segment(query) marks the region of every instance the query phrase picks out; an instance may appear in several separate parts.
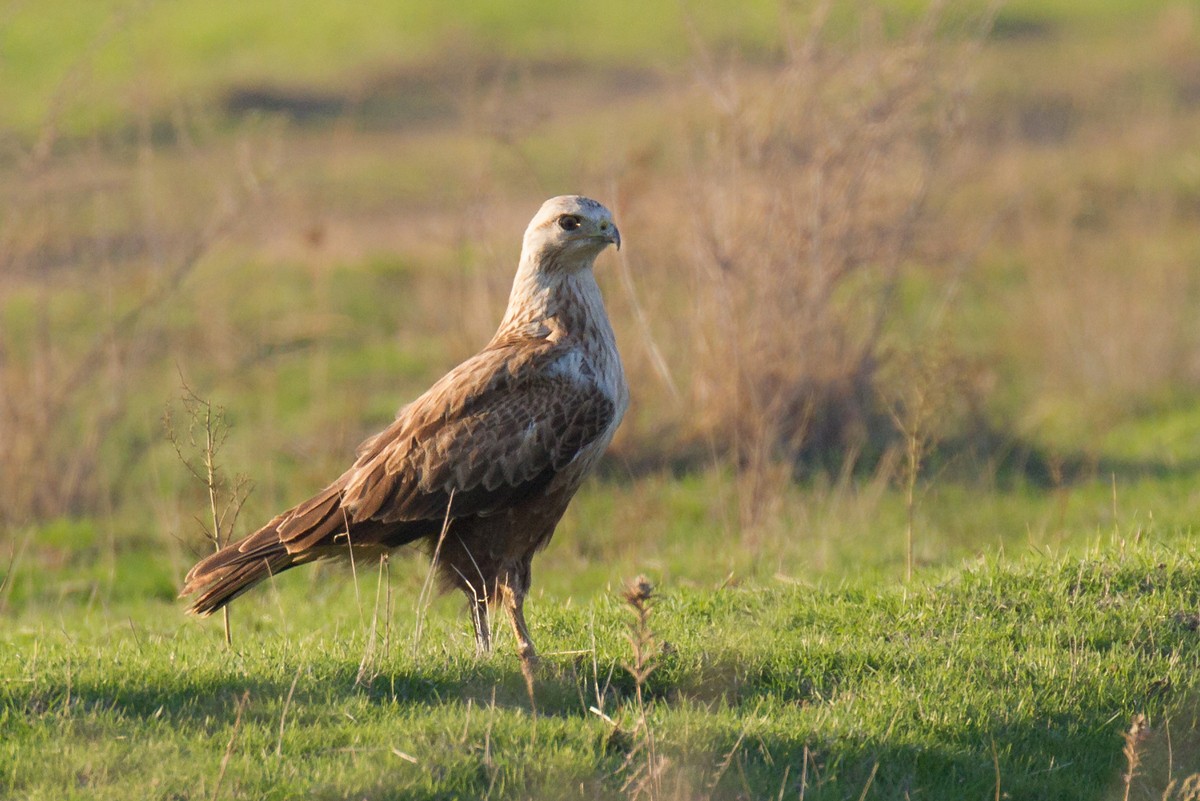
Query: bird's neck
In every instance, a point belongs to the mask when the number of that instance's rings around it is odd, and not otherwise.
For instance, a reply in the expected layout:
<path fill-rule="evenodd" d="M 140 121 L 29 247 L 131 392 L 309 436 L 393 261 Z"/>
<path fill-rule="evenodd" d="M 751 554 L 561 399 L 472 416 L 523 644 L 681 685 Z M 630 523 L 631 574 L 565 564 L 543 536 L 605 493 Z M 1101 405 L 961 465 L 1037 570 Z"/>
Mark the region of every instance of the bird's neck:
<path fill-rule="evenodd" d="M 549 269 L 530 258 L 523 257 L 515 278 L 506 313 L 497 335 L 555 321 L 554 327 L 578 336 L 586 329 L 596 325 L 609 325 L 593 269 L 594 257 L 575 265 L 555 265 Z"/>

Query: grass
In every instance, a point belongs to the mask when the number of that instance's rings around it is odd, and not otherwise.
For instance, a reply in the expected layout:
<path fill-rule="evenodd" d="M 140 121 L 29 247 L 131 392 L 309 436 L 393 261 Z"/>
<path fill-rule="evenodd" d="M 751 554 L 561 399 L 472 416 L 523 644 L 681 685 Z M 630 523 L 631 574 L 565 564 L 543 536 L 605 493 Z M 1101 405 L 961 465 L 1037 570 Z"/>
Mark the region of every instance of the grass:
<path fill-rule="evenodd" d="M 213 101 L 232 84 L 314 88 L 338 94 L 347 83 L 369 83 L 372 74 L 418 70 L 443 58 L 447 50 L 466 62 L 520 60 L 581 62 L 596 67 L 676 68 L 692 55 L 696 39 L 710 39 L 761 57 L 775 52 L 781 12 L 778 4 L 769 0 L 740 4 L 735 15 L 722 7 L 703 4 L 642 3 L 619 0 L 594 13 L 566 13 L 547 0 L 522 0 L 499 9 L 485 0 L 461 1 L 450 15 L 432 3 L 396 4 L 373 0 L 334 10 L 318 0 L 289 3 L 274 0 L 247 5 L 227 0 L 212 3 L 55 0 L 35 7 L 15 1 L 0 7 L 0 76 L 4 77 L 2 127 L 29 135 L 46 119 L 65 74 L 86 89 L 86 99 L 67 109 L 65 123 L 74 132 L 125 124 L 125 118 L 147 108 L 163 113 L 174 104 Z M 999 30 L 1015 36 L 1066 27 L 1110 32 L 1171 6 L 1168 0 L 1112 0 L 1086 4 L 1065 0 L 1050 3 L 1014 0 L 1001 13 Z M 917 0 L 891 0 L 884 4 L 892 18 L 909 19 L 924 11 L 926 4 Z"/>
<path fill-rule="evenodd" d="M 735 19 L 711 7 L 612 3 L 595 16 L 529 0 L 503 14 L 472 0 L 447 16 L 417 4 L 326 7 L 179 3 L 16 3 L 0 16 L 0 472 L 0 798 L 544 798 L 1125 798 L 1126 745 L 1140 760 L 1128 798 L 1185 798 L 1177 782 L 1200 769 L 1196 715 L 1200 403 L 1195 265 L 1200 257 L 1196 13 L 1186 2 L 1007 3 L 991 39 L 960 72 L 912 59 L 890 26 L 919 4 L 889 1 L 847 50 L 836 34 L 793 75 L 821 89 L 817 116 L 794 104 L 798 85 L 777 81 L 785 50 L 775 3 L 744 5 Z M 230 652 L 217 624 L 184 619 L 173 595 L 200 550 L 196 514 L 209 506 L 165 442 L 160 418 L 185 379 L 233 423 L 223 465 L 256 481 L 242 520 L 250 526 L 328 482 L 364 435 L 491 334 L 507 292 L 521 228 L 543 197 L 578 190 L 613 203 L 628 246 L 599 270 L 635 391 L 634 405 L 601 478 L 586 485 L 535 570 L 530 622 L 546 659 L 534 718 L 508 638 L 493 659 L 476 663 L 459 598 L 436 600 L 419 648 L 410 647 L 425 561 L 397 556 L 381 593 L 374 568 L 303 567 L 236 604 Z M 843 208 L 837 170 L 811 173 L 809 153 L 861 142 L 842 162 L 904 186 L 948 85 L 963 90 L 944 115 L 962 128 L 930 182 L 927 207 L 902 256 L 879 356 L 947 354 L 955 388 L 907 498 L 884 436 L 869 454 L 843 442 L 799 477 L 765 447 L 735 459 L 695 432 L 718 403 L 748 418 L 728 361 L 745 358 L 772 378 L 813 340 L 792 336 L 796 350 L 753 354 L 739 335 L 799 331 L 792 306 L 759 313 L 796 285 L 771 273 L 733 321 L 711 317 L 730 300 L 704 266 L 704 224 L 740 218 L 733 232 L 758 231 L 762 264 L 790 266 L 821 231 L 863 275 L 829 294 L 850 342 L 880 294 L 874 264 L 897 229 L 880 204 L 898 197 L 887 185 Z M 661 588 L 646 623 L 660 645 L 639 696 L 618 582 L 641 572 Z M 239 225 L 205 244 L 181 285 L 152 304 L 129 331 L 114 330 L 232 196 Z M 908 111 L 838 131 L 861 110 L 835 88 L 917 79 Z M 328 118 L 240 115 L 227 99 L 253 86 L 334 104 Z M 86 353 L 89 373 L 60 410 L 47 401 Z M 58 86 L 65 94 L 61 138 L 41 124 Z M 697 329 L 737 347 L 698 355 Z M 910 518 L 915 578 L 903 581 Z M 1135 714 L 1149 717 L 1145 733 L 1125 738 Z M 884 244 L 862 258 L 863 230 Z"/>
<path fill-rule="evenodd" d="M 131 3 L 114 0 L 87 4 L 60 0 L 33 9 L 13 3 L 5 18 L 2 68 L 8 97 L 4 123 L 25 132 L 40 124 L 62 76 L 75 66 L 77 54 L 91 47 L 97 52 L 81 78 L 93 88 L 93 97 L 71 113 L 71 127 L 113 125 L 140 102 L 167 107 L 172 97 L 211 99 L 233 83 L 317 87 L 329 90 L 381 70 L 417 70 L 444 57 L 438 51 L 451 50 L 467 62 L 513 59 L 579 61 L 604 66 L 678 63 L 687 53 L 686 26 L 747 43 L 767 41 L 777 14 L 773 3 L 752 3 L 733 17 L 703 6 L 649 5 L 623 0 L 599 10 L 566 12 L 545 0 L 525 0 L 502 8 L 477 0 L 459 4 L 451 15 L 435 4 L 367 2 L 336 10 L 320 2 L 297 4 L 267 2 L 248 6 L 234 2 Z M 96 30 L 107 31 L 102 41 L 95 38 Z"/>
<path fill-rule="evenodd" d="M 650 626 L 662 647 L 646 686 L 645 718 L 662 755 L 662 798 L 797 797 L 990 798 L 997 783 L 1010 798 L 1096 799 L 1120 795 L 1122 734 L 1135 714 L 1146 714 L 1153 730 L 1135 788 L 1154 793 L 1200 768 L 1200 745 L 1194 730 L 1200 662 L 1198 553 L 1185 537 L 1097 550 L 1082 558 L 978 561 L 947 579 L 926 573 L 908 587 L 764 583 L 728 589 L 664 587 L 651 609 Z M 547 593 L 533 604 L 535 634 L 547 658 L 538 680 L 539 716 L 532 716 L 508 637 L 490 660 L 474 662 L 466 620 L 443 609 L 430 620 L 418 654 L 401 645 L 411 630 L 408 609 L 390 619 L 391 648 L 377 651 L 368 679 L 357 680 L 370 635 L 371 610 L 357 607 L 348 571 L 312 592 L 302 577 L 286 576 L 237 608 L 235 649 L 225 649 L 218 624 L 184 620 L 170 601 L 96 599 L 86 604 L 20 604 L 10 611 L 0 650 L 0 788 L 12 798 L 283 798 L 620 797 L 636 722 L 633 682 L 620 666 L 632 658 L 623 632 L 631 614 L 611 592 L 584 601 Z M 375 579 L 359 571 L 362 598 L 373 598 Z M 1164 765 L 1169 729 L 1172 776 Z"/>

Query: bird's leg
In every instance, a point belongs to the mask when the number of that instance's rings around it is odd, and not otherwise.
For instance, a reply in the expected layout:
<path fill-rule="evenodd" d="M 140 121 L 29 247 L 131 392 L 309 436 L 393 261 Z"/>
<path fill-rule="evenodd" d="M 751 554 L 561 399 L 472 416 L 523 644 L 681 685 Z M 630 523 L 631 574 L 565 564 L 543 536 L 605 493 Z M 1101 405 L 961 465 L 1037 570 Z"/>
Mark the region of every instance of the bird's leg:
<path fill-rule="evenodd" d="M 537 706 L 534 693 L 534 671 L 538 660 L 535 647 L 530 637 L 523 613 L 524 591 L 505 582 L 502 586 L 503 603 L 513 629 L 518 647 L 518 654 L 521 660 L 521 668 L 534 716 L 537 716 Z"/>
<path fill-rule="evenodd" d="M 536 665 L 538 659 L 535 647 L 530 636 L 523 612 L 523 606 L 525 593 L 519 589 L 506 584 L 502 588 L 504 606 L 509 618 L 517 642 L 518 652 L 523 664 Z"/>

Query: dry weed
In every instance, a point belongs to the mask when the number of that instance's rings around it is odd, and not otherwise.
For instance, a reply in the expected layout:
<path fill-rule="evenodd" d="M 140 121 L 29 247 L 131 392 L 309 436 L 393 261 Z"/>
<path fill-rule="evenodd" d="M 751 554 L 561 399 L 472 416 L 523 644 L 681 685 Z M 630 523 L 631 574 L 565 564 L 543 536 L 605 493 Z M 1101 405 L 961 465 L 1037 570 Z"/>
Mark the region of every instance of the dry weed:
<path fill-rule="evenodd" d="M 650 623 L 651 603 L 653 596 L 653 585 L 643 576 L 639 576 L 627 585 L 623 593 L 623 598 L 634 613 L 634 620 L 630 623 L 628 638 L 631 648 L 632 660 L 623 666 L 634 680 L 636 706 L 634 710 L 635 722 L 631 737 L 633 742 L 623 766 L 628 774 L 622 790 L 631 798 L 648 798 L 654 801 L 662 797 L 663 776 L 667 763 L 659 754 L 654 730 L 648 719 L 644 691 L 645 683 L 655 669 L 659 649 Z"/>
<path fill-rule="evenodd" d="M 164 428 L 179 460 L 193 477 L 204 486 L 209 508 L 209 525 L 201 523 L 205 538 L 216 552 L 231 542 L 238 518 L 253 485 L 247 476 L 238 474 L 231 480 L 219 464 L 218 457 L 228 437 L 230 426 L 226 419 L 224 409 L 201 397 L 184 382 L 182 388 L 181 400 L 187 420 L 186 442 L 183 434 L 176 429 L 174 416 L 169 406 L 164 415 Z M 222 607 L 225 639 L 227 645 L 232 645 L 229 607 Z"/>
<path fill-rule="evenodd" d="M 198 265 L 224 240 L 262 199 L 277 163 L 272 144 L 260 152 L 243 140 L 234 145 L 245 157 L 232 159 L 235 169 L 216 171 L 200 161 L 188 167 L 189 193 L 184 200 L 175 187 L 181 177 L 158 162 L 156 142 L 147 126 L 133 147 L 77 140 L 62 144 L 51 163 L 37 150 L 18 162 L 1 163 L 0 272 L 0 415 L 0 481 L 6 488 L 0 525 L 90 512 L 108 507 L 123 473 L 140 457 L 149 443 L 122 443 L 114 456 L 109 436 L 125 420 L 147 367 L 162 363 L 168 344 L 166 309 Z M 180 129 L 175 135 L 182 139 L 192 135 Z"/>
<path fill-rule="evenodd" d="M 1141 760 L 1141 750 L 1142 742 L 1145 738 L 1147 725 L 1145 716 L 1139 713 L 1133 716 L 1131 724 L 1124 737 L 1123 754 L 1126 760 L 1126 769 L 1122 776 L 1124 787 L 1123 801 L 1128 801 L 1133 781 L 1137 775 Z"/>
<path fill-rule="evenodd" d="M 1160 725 L 1151 726 L 1145 715 L 1139 713 L 1132 716 L 1130 725 L 1123 735 L 1122 751 L 1125 761 L 1125 767 L 1120 776 L 1119 791 L 1110 794 L 1124 801 L 1134 798 L 1159 798 L 1163 801 L 1200 801 L 1200 773 L 1195 772 L 1197 745 L 1193 731 L 1187 731 L 1184 738 L 1173 738 L 1170 720 L 1166 720 Z M 1181 773 L 1177 770 L 1181 764 L 1186 769 Z"/>
<path fill-rule="evenodd" d="M 882 19 L 868 8 L 861 16 L 856 37 L 834 34 L 824 23 L 830 4 L 824 4 L 786 34 L 782 63 L 775 68 L 724 63 L 701 48 L 698 91 L 708 110 L 693 113 L 687 126 L 686 204 L 655 200 L 656 226 L 639 233 L 651 242 L 682 242 L 647 257 L 668 268 L 638 273 L 644 293 L 657 304 L 649 316 L 663 326 L 656 335 L 683 401 L 665 396 L 652 399 L 658 410 L 673 409 L 684 440 L 703 441 L 711 459 L 731 459 L 739 467 L 739 506 L 744 530 L 772 517 L 772 503 L 798 463 L 838 453 L 859 455 L 893 436 L 879 379 L 889 326 L 900 309 L 898 289 L 906 269 L 921 264 L 930 193 L 961 133 L 972 58 L 983 36 L 952 34 L 937 6 L 904 35 L 885 34 Z M 646 388 L 665 387 L 657 374 L 633 383 Z M 634 187 L 628 205 L 645 204 Z"/>
<path fill-rule="evenodd" d="M 889 356 L 887 373 L 891 374 L 883 388 L 894 424 L 901 437 L 903 457 L 898 473 L 904 493 L 906 516 L 906 580 L 911 580 L 914 562 L 914 533 L 917 502 L 916 491 L 924 460 L 935 447 L 946 429 L 948 412 L 962 389 L 966 368 L 954 359 L 947 343 L 941 341 L 927 344 L 917 350 L 893 351 Z"/>

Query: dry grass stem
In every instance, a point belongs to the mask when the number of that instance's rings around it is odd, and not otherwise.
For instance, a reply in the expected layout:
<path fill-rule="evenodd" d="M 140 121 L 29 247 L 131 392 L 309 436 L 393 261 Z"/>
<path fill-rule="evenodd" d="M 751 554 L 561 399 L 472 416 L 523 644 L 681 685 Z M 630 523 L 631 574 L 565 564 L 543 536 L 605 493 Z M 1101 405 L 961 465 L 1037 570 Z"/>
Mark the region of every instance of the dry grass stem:
<path fill-rule="evenodd" d="M 356 684 L 363 685 L 374 679 L 377 674 L 373 669 L 374 658 L 376 654 L 376 648 L 379 637 L 378 629 L 379 609 L 387 580 L 385 575 L 387 562 L 386 553 L 382 553 L 379 558 L 379 567 L 375 600 L 373 606 L 373 615 L 367 640 L 356 677 Z M 386 617 L 388 613 L 387 602 L 384 601 L 385 626 L 386 628 Z"/>
<path fill-rule="evenodd" d="M 237 739 L 242 725 L 243 715 L 249 700 L 249 690 L 243 693 L 238 705 L 233 729 L 222 758 L 211 796 L 211 801 L 215 801 L 219 796 L 222 783 L 236 744 Z"/>
<path fill-rule="evenodd" d="M 1133 716 L 1130 727 L 1125 734 L 1122 752 L 1126 760 L 1126 769 L 1122 776 L 1124 790 L 1123 795 L 1123 801 L 1129 801 L 1131 788 L 1138 771 L 1141 761 L 1141 745 L 1146 736 L 1147 724 L 1145 716 L 1139 713 Z"/>
<path fill-rule="evenodd" d="M 860 795 L 858 801 L 865 801 L 877 774 L 879 767 L 879 763 L 877 760 L 873 765 L 871 771 Z"/>
<path fill-rule="evenodd" d="M 893 386 L 884 389 L 889 396 L 889 413 L 902 441 L 903 459 L 900 469 L 900 478 L 904 494 L 906 518 L 905 545 L 905 580 L 911 581 L 914 563 L 914 536 L 917 498 L 916 489 L 925 458 L 936 446 L 941 435 L 946 431 L 948 415 L 954 399 L 964 385 L 964 369 L 951 355 L 945 343 L 933 343 L 915 351 L 897 352 L 889 359 Z"/>
<path fill-rule="evenodd" d="M 414 656 L 418 653 L 423 630 L 424 617 L 431 601 L 433 584 L 437 572 L 441 550 L 451 525 L 451 512 L 455 494 L 455 489 L 451 488 L 442 527 L 432 555 L 430 565 L 417 600 L 416 609 L 416 618 L 413 635 L 412 648 Z"/>
<path fill-rule="evenodd" d="M 291 703 L 299 679 L 303 669 L 302 665 L 297 667 L 296 673 L 291 684 L 287 695 L 281 708 L 278 739 L 277 738 L 276 757 L 282 757 L 282 742 L 285 730 L 287 713 Z"/>

